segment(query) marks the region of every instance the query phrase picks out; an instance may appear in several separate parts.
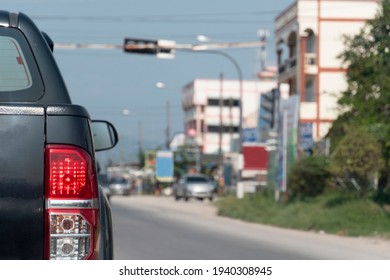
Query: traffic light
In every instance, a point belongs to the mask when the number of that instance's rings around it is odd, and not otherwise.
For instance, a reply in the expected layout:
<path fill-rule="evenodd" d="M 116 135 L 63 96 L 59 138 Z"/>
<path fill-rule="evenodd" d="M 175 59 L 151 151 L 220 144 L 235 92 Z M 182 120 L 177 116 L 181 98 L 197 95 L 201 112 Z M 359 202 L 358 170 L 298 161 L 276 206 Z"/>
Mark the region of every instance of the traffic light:
<path fill-rule="evenodd" d="M 159 58 L 174 58 L 175 49 L 175 45 L 176 45 L 175 41 L 163 40 L 136 39 L 134 38 L 125 38 L 123 48 L 124 52 L 144 54 L 150 54 L 155 55 Z"/>
<path fill-rule="evenodd" d="M 278 97 L 278 90 L 273 88 L 270 92 L 262 94 L 261 97 L 261 110 L 260 114 L 261 118 L 262 119 L 268 123 L 270 128 L 272 128 L 275 126 L 276 114 L 276 104 Z"/>
<path fill-rule="evenodd" d="M 137 53 L 146 54 L 157 54 L 157 47 L 158 41 L 156 40 L 132 39 L 134 38 L 125 38 L 123 47 L 125 52 Z"/>

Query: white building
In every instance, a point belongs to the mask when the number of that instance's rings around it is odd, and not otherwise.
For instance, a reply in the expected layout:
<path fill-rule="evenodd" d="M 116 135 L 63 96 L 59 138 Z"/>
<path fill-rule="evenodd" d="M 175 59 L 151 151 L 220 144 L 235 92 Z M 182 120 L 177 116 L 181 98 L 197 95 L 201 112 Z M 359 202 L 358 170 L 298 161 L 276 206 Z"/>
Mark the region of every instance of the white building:
<path fill-rule="evenodd" d="M 313 135 L 315 140 L 325 136 L 338 114 L 336 109 L 338 96 L 346 87 L 345 68 L 342 68 L 341 61 L 336 57 L 344 50 L 343 35 L 352 35 L 358 33 L 366 21 L 374 17 L 381 1 L 375 0 L 297 0 L 276 18 L 275 32 L 278 62 L 278 83 L 288 83 L 290 87 L 290 95 L 300 94 L 300 112 L 299 123 L 313 123 Z"/>
<path fill-rule="evenodd" d="M 232 152 L 232 140 L 238 139 L 240 110 L 239 111 L 240 88 L 240 82 L 236 80 L 216 80 L 196 79 L 184 87 L 182 91 L 182 102 L 185 115 L 185 131 L 194 133 L 197 143 L 201 148 L 202 153 L 207 154 L 217 154 L 221 151 L 224 152 Z M 277 86 L 276 80 L 269 80 L 265 81 L 242 81 L 242 115 L 243 117 L 242 128 L 253 128 L 257 126 L 256 120 L 259 111 L 260 97 L 261 93 L 268 92 Z"/>

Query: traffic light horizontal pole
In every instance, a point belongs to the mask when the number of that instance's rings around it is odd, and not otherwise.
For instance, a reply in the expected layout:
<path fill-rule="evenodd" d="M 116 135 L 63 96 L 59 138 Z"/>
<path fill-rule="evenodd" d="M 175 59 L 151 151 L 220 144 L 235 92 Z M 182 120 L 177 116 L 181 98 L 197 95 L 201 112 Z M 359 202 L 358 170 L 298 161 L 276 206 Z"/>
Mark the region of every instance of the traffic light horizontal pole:
<path fill-rule="evenodd" d="M 81 43 L 55 43 L 55 49 L 122 49 L 129 52 L 133 50 L 143 50 L 161 48 L 170 48 L 174 50 L 185 50 L 200 51 L 217 49 L 236 48 L 249 48 L 263 46 L 265 42 L 233 42 L 221 43 L 199 44 L 177 44 L 174 46 L 170 46 L 147 44 L 127 44 L 123 45 L 115 44 L 103 44 L 95 43 L 97 44 Z"/>
<path fill-rule="evenodd" d="M 185 50 L 200 51 L 217 49 L 234 48 L 250 48 L 254 47 L 263 46 L 264 42 L 230 42 L 226 43 L 222 43 L 202 44 L 178 44 L 169 48 L 175 50 Z M 126 51 L 136 50 L 149 49 L 154 49 L 158 47 L 163 48 L 168 48 L 170 47 L 162 45 L 142 44 L 127 44 L 122 47 Z"/>
<path fill-rule="evenodd" d="M 113 44 L 98 44 L 78 43 L 55 43 L 54 46 L 55 49 L 123 49 L 123 45 Z"/>

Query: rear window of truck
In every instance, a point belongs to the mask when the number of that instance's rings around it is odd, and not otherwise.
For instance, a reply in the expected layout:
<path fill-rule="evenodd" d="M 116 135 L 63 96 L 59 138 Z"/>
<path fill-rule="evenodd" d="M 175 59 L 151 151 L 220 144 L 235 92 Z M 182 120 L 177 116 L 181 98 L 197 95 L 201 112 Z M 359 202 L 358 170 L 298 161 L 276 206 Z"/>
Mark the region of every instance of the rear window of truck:
<path fill-rule="evenodd" d="M 26 102 L 35 101 L 42 97 L 44 92 L 44 88 L 38 65 L 37 64 L 29 44 L 22 32 L 16 28 L 0 27 L 0 102 Z"/>
<path fill-rule="evenodd" d="M 31 87 L 32 83 L 31 75 L 23 53 L 19 44 L 14 38 L 9 37 L 5 36 L 1 36 L 0 39 L 0 91 L 16 91 L 26 89 Z"/>

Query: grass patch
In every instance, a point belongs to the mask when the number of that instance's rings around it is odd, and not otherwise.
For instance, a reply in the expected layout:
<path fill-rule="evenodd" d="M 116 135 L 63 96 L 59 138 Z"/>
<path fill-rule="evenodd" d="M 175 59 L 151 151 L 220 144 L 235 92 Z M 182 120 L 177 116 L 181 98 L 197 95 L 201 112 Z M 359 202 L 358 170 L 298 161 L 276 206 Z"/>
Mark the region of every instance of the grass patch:
<path fill-rule="evenodd" d="M 285 203 L 276 203 L 272 192 L 262 192 L 262 193 L 250 194 L 246 195 L 243 199 L 238 199 L 234 196 L 230 196 L 222 198 L 216 202 L 219 215 L 243 220 L 255 223 L 259 223 L 288 228 L 311 231 L 323 231 L 327 233 L 349 236 L 379 236 L 385 238 L 390 238 L 390 213 L 382 206 L 369 199 L 363 199 L 352 197 L 351 195 L 339 193 L 331 193 L 322 195 L 315 198 L 308 199 L 304 201 L 298 200 Z"/>

